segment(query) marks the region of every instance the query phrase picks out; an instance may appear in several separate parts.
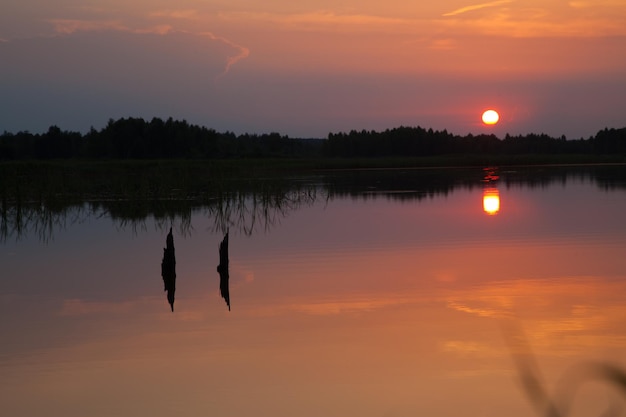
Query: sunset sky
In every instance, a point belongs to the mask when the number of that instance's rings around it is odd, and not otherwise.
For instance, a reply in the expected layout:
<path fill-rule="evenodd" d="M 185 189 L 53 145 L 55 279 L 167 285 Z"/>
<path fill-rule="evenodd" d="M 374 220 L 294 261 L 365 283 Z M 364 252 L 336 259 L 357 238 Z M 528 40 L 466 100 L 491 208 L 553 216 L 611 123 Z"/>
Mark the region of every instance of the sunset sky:
<path fill-rule="evenodd" d="M 493 133 L 497 135 L 539 133 L 585 139 L 604 127 L 626 127 L 626 0 L 497 0 L 493 1 L 443 0 L 435 2 L 327 0 L 286 1 L 218 0 L 138 1 L 107 0 L 4 0 L 0 6 L 0 131 L 41 133 L 54 124 L 65 130 L 85 131 L 104 127 L 110 118 L 130 117 L 182 119 L 221 131 L 240 133 L 279 133 L 293 137 L 326 137 L 329 132 L 369 129 L 382 130 L 399 126 L 419 126 L 461 134 Z M 489 107 L 500 112 L 500 122 L 494 126 L 483 126 L 479 115 Z"/>

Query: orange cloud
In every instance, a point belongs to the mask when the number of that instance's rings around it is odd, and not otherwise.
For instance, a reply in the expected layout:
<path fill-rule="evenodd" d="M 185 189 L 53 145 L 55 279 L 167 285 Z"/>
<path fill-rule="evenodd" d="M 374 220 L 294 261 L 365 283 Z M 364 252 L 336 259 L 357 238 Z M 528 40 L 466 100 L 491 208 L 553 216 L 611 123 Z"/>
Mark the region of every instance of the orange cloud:
<path fill-rule="evenodd" d="M 513 0 L 500 0 L 491 2 L 472 5 L 463 7 L 447 13 L 443 14 L 443 16 L 452 16 L 476 10 L 498 6 L 504 4 L 511 3 Z"/>
<path fill-rule="evenodd" d="M 589 3 L 581 1 L 570 2 L 568 6 L 549 3 L 543 4 L 539 7 L 507 7 L 494 7 L 502 4 L 513 3 L 507 0 L 469 6 L 442 15 L 449 18 L 438 20 L 437 24 L 456 34 L 469 33 L 491 36 L 518 37 L 565 37 L 578 38 L 589 37 L 622 36 L 626 35 L 626 28 L 623 24 L 623 18 L 626 8 L 623 4 L 619 8 L 609 2 L 594 3 L 593 9 Z M 470 16 L 459 16 L 467 11 L 488 8 L 488 12 Z"/>
<path fill-rule="evenodd" d="M 568 2 L 568 5 L 573 8 L 587 8 L 610 7 L 618 7 L 623 9 L 624 4 L 623 0 L 591 0 L 593 1 L 585 0 L 576 0 Z"/>
<path fill-rule="evenodd" d="M 185 9 L 183 10 L 160 10 L 151 12 L 148 14 L 149 18 L 167 18 L 187 20 L 195 20 L 200 18 L 198 11 L 193 9 Z"/>
<path fill-rule="evenodd" d="M 222 42 L 238 51 L 237 53 L 228 57 L 224 71 L 218 75 L 218 77 L 222 76 L 228 73 L 230 69 L 234 64 L 243 59 L 248 57 L 250 53 L 249 49 L 232 41 L 228 39 L 214 34 L 210 32 L 205 32 L 200 35 L 204 35 L 214 40 Z"/>
<path fill-rule="evenodd" d="M 171 25 L 160 25 L 137 29 L 134 29 L 116 20 L 106 20 L 100 21 L 68 19 L 53 19 L 48 21 L 54 25 L 55 32 L 68 35 L 78 32 L 105 31 L 116 31 L 141 34 L 158 34 L 162 35 L 170 33 L 173 29 Z"/>
<path fill-rule="evenodd" d="M 277 25 L 284 29 L 288 29 L 300 31 L 310 31 L 314 30 L 336 32 L 383 31 L 396 33 L 402 31 L 414 32 L 417 19 L 410 19 L 361 14 L 339 14 L 328 11 L 317 11 L 309 13 L 286 14 L 263 12 L 223 12 L 218 15 L 221 20 L 232 22 L 251 22 L 265 24 Z"/>
<path fill-rule="evenodd" d="M 564 6 L 560 8 L 549 3 L 541 7 L 501 7 L 514 4 L 513 0 L 500 0 L 468 6 L 445 13 L 442 18 L 433 19 L 371 15 L 365 14 L 341 14 L 330 11 L 318 11 L 307 13 L 286 14 L 267 12 L 222 12 L 218 14 L 219 20 L 235 25 L 259 26 L 274 30 L 286 30 L 304 32 L 316 31 L 322 33 L 362 33 L 366 34 L 383 33 L 408 36 L 416 38 L 430 37 L 433 33 L 444 34 L 441 38 L 446 40 L 433 43 L 433 49 L 450 49 L 451 40 L 468 34 L 489 36 L 521 38 L 556 37 L 570 37 L 574 38 L 616 36 L 626 36 L 626 29 L 618 11 L 610 11 L 609 5 L 605 4 L 594 9 L 594 14 L 576 10 L 583 9 L 582 4 L 574 3 L 576 8 Z M 484 10 L 489 12 L 467 15 L 469 11 Z"/>
<path fill-rule="evenodd" d="M 53 24 L 54 29 L 57 33 L 70 34 L 80 31 L 94 31 L 109 30 L 128 31 L 129 29 L 119 21 L 115 20 L 98 21 L 71 19 L 52 19 L 48 21 Z"/>
<path fill-rule="evenodd" d="M 467 20 L 456 19 L 447 21 L 439 21 L 441 25 L 458 34 L 465 33 L 472 33 L 490 36 L 498 36 L 520 38 L 555 37 L 586 38 L 595 37 L 626 36 L 626 27 L 617 21 L 605 18 L 587 19 L 581 18 L 559 21 L 537 18 L 531 18 L 517 19 L 509 13 L 502 13 L 486 18 Z"/>

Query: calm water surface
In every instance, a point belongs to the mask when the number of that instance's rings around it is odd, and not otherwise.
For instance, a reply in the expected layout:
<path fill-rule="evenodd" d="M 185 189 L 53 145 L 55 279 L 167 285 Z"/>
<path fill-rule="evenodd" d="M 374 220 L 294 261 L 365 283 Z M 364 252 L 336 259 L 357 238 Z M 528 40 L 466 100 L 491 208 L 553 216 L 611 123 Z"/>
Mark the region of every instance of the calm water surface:
<path fill-rule="evenodd" d="M 289 192 L 256 196 L 233 192 L 215 206 L 196 206 L 184 212 L 125 218 L 104 203 L 69 207 L 46 228 L 30 226 L 17 233 L 10 223 L 0 244 L 1 281 L 0 310 L 0 414 L 13 417 L 256 416 L 543 416 L 549 400 L 570 416 L 626 415 L 624 391 L 594 375 L 600 365 L 580 371 L 589 361 L 623 369 L 626 365 L 626 185 L 622 169 L 600 175 L 540 172 L 528 178 L 513 170 L 494 169 L 452 173 L 455 181 L 413 181 L 412 173 L 371 173 L 330 181 L 322 177 L 299 178 Z M 170 226 L 175 246 L 177 278 L 173 313 L 167 302 L 160 266 Z M 228 229 L 230 312 L 220 292 L 219 245 Z"/>

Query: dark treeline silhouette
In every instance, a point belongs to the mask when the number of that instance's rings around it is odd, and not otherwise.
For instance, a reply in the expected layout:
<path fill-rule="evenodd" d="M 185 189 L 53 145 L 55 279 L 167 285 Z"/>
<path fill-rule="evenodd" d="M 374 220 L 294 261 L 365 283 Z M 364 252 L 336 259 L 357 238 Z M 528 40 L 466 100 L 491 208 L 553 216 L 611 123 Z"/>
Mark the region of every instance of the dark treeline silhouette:
<path fill-rule="evenodd" d="M 51 126 L 45 134 L 34 134 L 27 132 L 10 133 L 4 132 L 0 137 L 0 160 L 41 159 L 65 159 L 82 158 L 105 159 L 127 159 L 220 158 L 295 156 L 314 153 L 309 148 L 316 147 L 312 140 L 292 140 L 277 133 L 257 135 L 253 134 L 236 135 L 230 132 L 219 133 L 214 130 L 170 118 L 165 121 L 156 117 L 149 121 L 139 118 L 123 118 L 115 121 L 111 119 L 105 127 L 98 131 L 93 128 L 86 134 L 61 130 L 58 126 Z"/>
<path fill-rule="evenodd" d="M 548 155 L 565 154 L 613 154 L 626 155 L 626 128 L 601 130 L 595 136 L 588 139 L 567 140 L 565 136 L 554 138 L 544 134 L 532 134 L 513 136 L 507 134 L 503 140 L 492 134 L 458 136 L 445 131 L 435 131 L 418 127 L 399 127 L 381 132 L 371 131 L 354 131 L 329 135 L 325 151 L 328 156 L 358 157 L 387 156 L 435 156 L 461 154 L 492 154 L 497 155 L 544 154 Z"/>
<path fill-rule="evenodd" d="M 545 134 L 507 135 L 501 139 L 492 134 L 458 136 L 445 131 L 436 131 L 419 127 L 400 127 L 379 132 L 362 130 L 345 133 L 330 133 L 325 140 L 297 139 L 275 133 L 235 135 L 231 132 L 220 133 L 214 130 L 170 118 L 166 120 L 155 118 L 149 121 L 139 118 L 122 118 L 114 121 L 110 119 L 105 127 L 98 131 L 93 128 L 86 134 L 61 130 L 58 126 L 51 126 L 45 134 L 34 134 L 24 131 L 16 133 L 4 132 L 0 137 L 0 160 L 92 158 L 90 159 L 156 159 L 189 158 L 218 159 L 256 157 L 292 157 L 296 156 L 365 157 L 397 156 L 412 157 L 466 154 L 500 154 L 504 155 L 533 154 L 557 155 L 561 154 L 626 155 L 626 129 L 605 128 L 587 139 L 568 140 L 563 136 L 556 139 Z"/>

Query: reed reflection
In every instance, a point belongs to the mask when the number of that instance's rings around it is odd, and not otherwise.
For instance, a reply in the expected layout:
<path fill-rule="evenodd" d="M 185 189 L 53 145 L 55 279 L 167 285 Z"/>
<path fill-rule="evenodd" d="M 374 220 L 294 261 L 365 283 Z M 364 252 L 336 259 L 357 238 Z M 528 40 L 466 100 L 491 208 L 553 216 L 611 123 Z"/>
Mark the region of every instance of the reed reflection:
<path fill-rule="evenodd" d="M 169 232 L 166 238 L 166 249 L 165 247 L 161 267 L 161 272 L 164 284 L 164 289 L 167 293 L 167 299 L 173 313 L 174 307 L 176 284 L 176 273 L 175 268 L 176 264 L 175 255 L 175 250 L 172 229 L 171 226 Z"/>
<path fill-rule="evenodd" d="M 229 242 L 229 232 L 227 231 L 222 241 L 219 245 L 219 256 L 220 262 L 217 267 L 217 271 L 220 277 L 220 293 L 222 297 L 225 301 L 228 307 L 229 312 L 231 307 L 230 305 L 229 284 L 229 252 L 228 248 Z"/>

